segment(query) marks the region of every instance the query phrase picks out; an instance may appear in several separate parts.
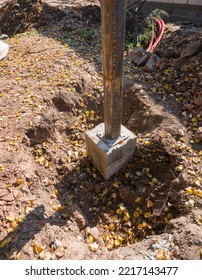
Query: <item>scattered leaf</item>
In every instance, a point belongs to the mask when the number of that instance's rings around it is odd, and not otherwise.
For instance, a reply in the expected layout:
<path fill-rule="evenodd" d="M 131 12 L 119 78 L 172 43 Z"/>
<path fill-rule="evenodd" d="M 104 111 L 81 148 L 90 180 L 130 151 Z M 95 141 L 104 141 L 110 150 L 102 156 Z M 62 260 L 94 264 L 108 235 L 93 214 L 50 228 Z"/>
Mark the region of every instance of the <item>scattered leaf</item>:
<path fill-rule="evenodd" d="M 43 250 L 44 252 L 44 249 L 36 243 L 35 242 L 33 246 L 34 247 L 34 251 L 36 254 L 40 254 Z"/>

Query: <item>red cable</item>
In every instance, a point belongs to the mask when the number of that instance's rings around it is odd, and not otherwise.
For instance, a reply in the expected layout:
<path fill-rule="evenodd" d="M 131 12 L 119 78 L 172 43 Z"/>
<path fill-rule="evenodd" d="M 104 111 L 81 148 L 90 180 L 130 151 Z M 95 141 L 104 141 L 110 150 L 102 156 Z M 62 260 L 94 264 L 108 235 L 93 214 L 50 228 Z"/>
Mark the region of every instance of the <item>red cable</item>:
<path fill-rule="evenodd" d="M 156 40 L 152 46 L 151 49 L 152 52 L 157 45 L 158 45 L 162 38 L 163 34 L 165 30 L 165 24 L 163 20 L 161 19 L 157 20 L 157 21 L 159 32 L 159 34 Z"/>
<path fill-rule="evenodd" d="M 161 19 L 155 19 L 156 24 L 157 22 L 158 28 L 158 36 L 155 42 L 153 44 L 154 35 L 154 31 L 152 31 L 152 35 L 150 43 L 147 49 L 147 52 L 150 52 L 154 50 L 154 49 L 160 41 L 162 38 L 165 28 L 165 24 L 163 20 Z"/>
<path fill-rule="evenodd" d="M 152 35 L 148 48 L 147 47 L 146 51 L 149 52 L 153 44 L 155 32 L 154 31 L 154 27 L 152 30 Z"/>

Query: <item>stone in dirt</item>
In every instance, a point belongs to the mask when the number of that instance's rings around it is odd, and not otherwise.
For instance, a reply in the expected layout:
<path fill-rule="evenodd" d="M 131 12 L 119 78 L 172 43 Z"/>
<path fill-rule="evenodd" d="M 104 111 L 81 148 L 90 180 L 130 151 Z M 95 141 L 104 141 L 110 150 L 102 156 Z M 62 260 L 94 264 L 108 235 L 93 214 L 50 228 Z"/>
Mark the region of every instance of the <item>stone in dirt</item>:
<path fill-rule="evenodd" d="M 180 58 L 181 56 L 181 58 L 188 57 L 195 55 L 200 51 L 200 41 L 199 42 L 189 43 L 181 52 Z"/>
<path fill-rule="evenodd" d="M 94 238 L 95 239 L 97 240 L 99 237 L 99 230 L 95 227 L 94 227 L 90 229 L 90 233 Z"/>
<path fill-rule="evenodd" d="M 89 191 L 93 191 L 94 187 L 94 184 L 92 182 L 88 181 L 86 183 L 86 187 L 88 190 Z"/>
<path fill-rule="evenodd" d="M 172 61 L 171 66 L 172 67 L 176 70 L 178 70 L 185 64 L 187 60 L 186 57 L 182 57 L 178 58 Z"/>
<path fill-rule="evenodd" d="M 156 54 L 152 54 L 144 67 L 144 71 L 148 72 L 152 72 L 157 63 L 160 59 Z"/>
<path fill-rule="evenodd" d="M 131 52 L 129 57 L 132 62 L 138 66 L 144 66 L 147 62 L 149 59 L 151 55 L 150 53 L 145 51 L 143 48 L 139 47 L 135 47 L 133 51 Z"/>
<path fill-rule="evenodd" d="M 202 127 L 199 127 L 197 131 L 196 132 L 195 137 L 200 140 L 202 140 Z"/>
<path fill-rule="evenodd" d="M 79 208 L 75 206 L 74 208 L 73 206 L 72 213 L 72 219 L 75 221 L 81 231 L 83 229 L 88 225 L 88 223 L 87 219 L 81 210 L 80 208 L 79 210 Z"/>

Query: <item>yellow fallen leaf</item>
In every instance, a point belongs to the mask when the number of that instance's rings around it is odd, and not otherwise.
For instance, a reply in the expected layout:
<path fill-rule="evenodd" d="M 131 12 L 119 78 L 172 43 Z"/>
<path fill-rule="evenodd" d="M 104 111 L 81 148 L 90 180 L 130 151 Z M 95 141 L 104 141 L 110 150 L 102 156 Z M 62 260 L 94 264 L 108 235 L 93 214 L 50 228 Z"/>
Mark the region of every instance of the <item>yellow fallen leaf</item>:
<path fill-rule="evenodd" d="M 160 249 L 159 249 L 156 254 L 156 258 L 159 260 L 168 260 L 168 257 L 165 251 L 166 250 Z"/>
<path fill-rule="evenodd" d="M 0 171 L 3 171 L 4 169 L 4 167 L 1 163 L 0 165 Z"/>
<path fill-rule="evenodd" d="M 121 246 L 122 242 L 122 240 L 120 239 L 116 239 L 114 242 L 114 247 L 117 248 Z"/>
<path fill-rule="evenodd" d="M 147 208 L 151 208 L 154 204 L 151 200 L 147 200 Z"/>
<path fill-rule="evenodd" d="M 152 87 L 154 88 L 151 88 L 152 92 L 155 93 L 157 92 L 157 88 L 156 87 Z"/>
<path fill-rule="evenodd" d="M 60 192 L 56 189 L 53 190 L 55 191 L 53 191 L 55 195 L 58 195 L 59 193 Z"/>
<path fill-rule="evenodd" d="M 199 180 L 195 180 L 194 183 L 196 186 L 201 187 L 202 185 L 200 181 Z"/>
<path fill-rule="evenodd" d="M 96 242 L 93 243 L 88 245 L 90 250 L 90 251 L 95 252 L 98 250 L 99 246 Z"/>
<path fill-rule="evenodd" d="M 34 207 L 34 201 L 32 200 L 31 199 L 28 203 L 29 208 L 30 207 Z"/>
<path fill-rule="evenodd" d="M 12 241 L 12 237 L 8 237 L 10 238 L 5 239 L 0 243 L 0 247 L 1 249 L 5 247 L 7 245 Z"/>
<path fill-rule="evenodd" d="M 143 222 L 143 223 L 138 225 L 138 229 L 141 230 L 145 228 L 146 226 L 147 228 L 147 223 Z"/>
<path fill-rule="evenodd" d="M 15 228 L 11 227 L 8 229 L 8 233 L 10 233 L 14 232 Z"/>
<path fill-rule="evenodd" d="M 115 182 L 113 185 L 114 187 L 119 188 L 119 184 L 120 186 L 119 182 Z"/>
<path fill-rule="evenodd" d="M 91 235 L 89 235 L 88 239 L 88 243 L 93 243 L 95 241 L 93 236 Z"/>
<path fill-rule="evenodd" d="M 119 207 L 119 210 L 118 208 L 116 213 L 119 215 L 121 215 L 123 213 L 123 209 L 122 211 Z"/>
<path fill-rule="evenodd" d="M 155 177 L 151 179 L 153 180 L 150 182 L 150 185 L 153 186 L 158 183 L 157 177 L 156 179 Z"/>
<path fill-rule="evenodd" d="M 201 220 L 197 218 L 196 217 L 195 221 L 197 225 L 201 226 L 202 224 Z"/>
<path fill-rule="evenodd" d="M 115 229 L 115 225 L 111 223 L 110 225 L 109 223 L 109 230 L 112 231 Z"/>
<path fill-rule="evenodd" d="M 53 205 L 52 208 L 54 211 L 58 211 L 58 212 L 63 210 L 64 208 L 65 210 L 65 206 L 59 205 Z"/>
<path fill-rule="evenodd" d="M 106 247 L 108 250 L 112 250 L 114 248 L 115 242 L 113 239 L 110 239 L 106 245 Z"/>
<path fill-rule="evenodd" d="M 185 189 L 188 194 L 192 194 L 193 192 L 191 187 L 189 187 Z"/>
<path fill-rule="evenodd" d="M 195 174 L 197 173 L 192 170 L 188 170 L 188 172 L 187 170 L 188 174 L 193 175 L 197 175 Z"/>
<path fill-rule="evenodd" d="M 137 197 L 135 200 L 136 203 L 140 203 L 141 199 L 140 197 Z"/>
<path fill-rule="evenodd" d="M 149 211 L 147 212 L 145 212 L 144 217 L 146 218 L 150 218 L 151 216 L 151 212 Z"/>
<path fill-rule="evenodd" d="M 129 221 L 130 217 L 130 214 L 127 212 L 126 212 L 123 218 L 124 221 Z"/>
<path fill-rule="evenodd" d="M 11 214 L 10 212 L 8 216 L 6 216 L 6 220 L 10 222 L 14 221 L 16 216 L 14 212 L 11 212 Z"/>
<path fill-rule="evenodd" d="M 40 254 L 44 249 L 36 243 L 34 243 L 33 248 L 34 246 L 34 251 L 36 254 Z"/>
<path fill-rule="evenodd" d="M 17 180 L 16 178 L 16 183 L 19 185 L 24 184 L 24 179 L 18 178 Z"/>

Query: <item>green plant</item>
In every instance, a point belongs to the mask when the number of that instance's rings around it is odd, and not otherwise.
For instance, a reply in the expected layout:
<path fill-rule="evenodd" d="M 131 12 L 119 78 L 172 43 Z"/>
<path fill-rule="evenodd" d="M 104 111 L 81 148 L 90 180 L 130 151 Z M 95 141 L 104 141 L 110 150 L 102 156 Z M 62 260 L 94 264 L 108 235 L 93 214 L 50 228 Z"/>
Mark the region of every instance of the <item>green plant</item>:
<path fill-rule="evenodd" d="M 138 18 L 135 18 L 136 15 L 132 15 L 133 17 L 133 23 L 130 28 L 129 32 L 127 33 L 126 40 L 126 47 L 128 50 L 128 46 L 136 46 L 140 46 L 144 48 L 146 48 L 149 44 L 151 37 L 152 30 L 156 27 L 154 20 L 156 18 L 162 18 L 162 19 L 169 16 L 164 10 L 156 9 L 155 8 L 146 18 L 142 19 L 142 15 L 139 15 Z M 130 22 L 131 24 L 131 19 Z"/>

